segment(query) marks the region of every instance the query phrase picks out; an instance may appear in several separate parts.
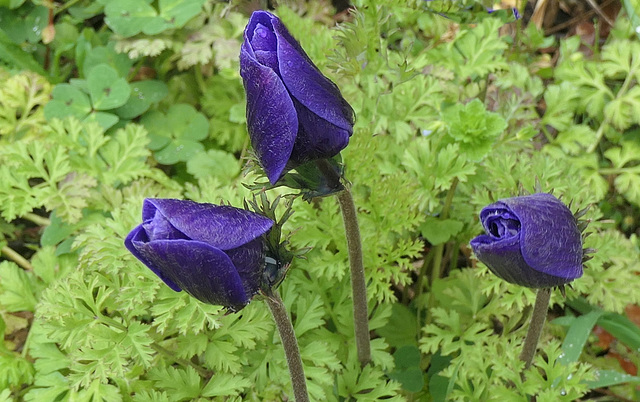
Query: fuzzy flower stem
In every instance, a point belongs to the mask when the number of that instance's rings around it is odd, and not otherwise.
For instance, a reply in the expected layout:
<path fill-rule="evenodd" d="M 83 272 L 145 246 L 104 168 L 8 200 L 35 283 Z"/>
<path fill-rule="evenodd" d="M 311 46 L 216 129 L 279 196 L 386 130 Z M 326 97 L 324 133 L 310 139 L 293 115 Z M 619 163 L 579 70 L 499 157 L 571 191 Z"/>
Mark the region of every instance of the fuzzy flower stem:
<path fill-rule="evenodd" d="M 27 213 L 22 217 L 40 226 L 49 226 L 51 223 L 50 219 L 43 217 L 33 213 Z"/>
<path fill-rule="evenodd" d="M 349 256 L 352 290 L 355 333 L 358 358 L 362 367 L 366 366 L 371 360 L 370 342 L 368 320 L 367 292 L 364 271 L 362 252 L 362 246 L 355 205 L 350 191 L 345 188 L 345 190 L 337 194 L 343 217 L 347 241 Z"/>
<path fill-rule="evenodd" d="M 531 365 L 536 351 L 538 342 L 545 322 L 548 310 L 551 292 L 551 288 L 542 288 L 537 291 L 536 299 L 529 328 L 525 340 L 522 352 L 519 359 L 525 362 L 524 370 L 526 371 Z"/>
<path fill-rule="evenodd" d="M 432 252 L 434 253 L 433 268 L 432 268 L 430 285 L 433 285 L 434 282 L 441 277 L 442 273 L 442 261 L 445 243 L 442 243 L 435 246 Z M 440 215 L 441 220 L 446 220 L 448 217 L 449 211 L 451 207 L 454 195 L 459 181 L 457 177 L 455 177 L 448 191 L 442 211 Z M 418 289 L 419 294 L 422 294 L 422 289 Z"/>
<path fill-rule="evenodd" d="M 0 249 L 0 254 L 4 254 L 7 258 L 13 261 L 21 267 L 26 270 L 32 271 L 33 267 L 30 262 L 17 252 L 9 247 L 5 246 Z"/>
<path fill-rule="evenodd" d="M 279 332 L 282 341 L 289 370 L 296 402 L 308 402 L 309 399 L 304 371 L 298 345 L 293 326 L 284 304 L 278 292 L 274 290 L 272 294 L 266 297 L 266 302 L 271 312 Z"/>

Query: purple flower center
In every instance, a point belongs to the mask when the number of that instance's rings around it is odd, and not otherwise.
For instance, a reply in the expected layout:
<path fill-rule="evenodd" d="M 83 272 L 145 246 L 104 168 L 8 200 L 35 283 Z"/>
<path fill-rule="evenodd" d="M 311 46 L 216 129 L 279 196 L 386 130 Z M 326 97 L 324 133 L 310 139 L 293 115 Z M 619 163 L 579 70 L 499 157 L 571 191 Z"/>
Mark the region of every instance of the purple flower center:
<path fill-rule="evenodd" d="M 156 210 L 155 216 L 150 220 L 143 223 L 143 227 L 148 239 L 148 241 L 163 240 L 190 239 L 187 236 L 178 230 L 160 213 Z"/>
<path fill-rule="evenodd" d="M 251 41 L 252 48 L 256 51 L 262 50 L 263 51 L 275 51 L 277 44 L 277 39 L 274 33 L 268 28 L 262 24 L 258 23 L 255 28 L 253 34 Z"/>
<path fill-rule="evenodd" d="M 483 223 L 487 232 L 494 238 L 506 238 L 515 236 L 520 233 L 521 225 L 517 217 L 510 211 L 503 209 L 494 210 L 489 216 L 488 215 Z"/>

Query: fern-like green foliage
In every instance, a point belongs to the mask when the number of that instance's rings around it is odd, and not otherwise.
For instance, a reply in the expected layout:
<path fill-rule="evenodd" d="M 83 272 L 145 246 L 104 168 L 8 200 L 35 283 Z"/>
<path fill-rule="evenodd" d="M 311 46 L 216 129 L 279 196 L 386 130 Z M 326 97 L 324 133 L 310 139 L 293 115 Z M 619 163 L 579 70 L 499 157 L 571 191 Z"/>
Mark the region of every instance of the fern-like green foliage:
<path fill-rule="evenodd" d="M 282 230 L 291 248 L 308 252 L 293 261 L 280 292 L 294 324 L 312 400 L 348 401 L 404 400 L 569 401 L 582 398 L 593 388 L 606 388 L 628 399 L 638 399 L 633 376 L 625 376 L 617 361 L 604 357 L 587 328 L 573 362 L 562 353 L 573 342 L 571 324 L 587 313 L 573 309 L 577 299 L 604 317 L 620 317 L 629 304 L 640 304 L 640 263 L 637 216 L 640 205 L 640 89 L 640 42 L 631 18 L 621 14 L 604 45 L 585 55 L 578 37 L 550 38 L 530 24 L 514 37 L 500 33 L 506 19 L 485 9 L 495 4 L 482 0 L 440 2 L 355 0 L 355 9 L 337 18 L 328 2 L 288 2 L 275 10 L 321 71 L 337 84 L 357 115 L 354 133 L 342 155 L 346 177 L 358 209 L 370 315 L 372 364 L 361 369 L 356 355 L 347 245 L 338 203 L 333 197 L 304 201 L 282 188 L 268 190 L 266 196 L 292 198 L 294 212 Z M 53 6 L 55 37 L 45 44 L 48 10 L 37 1 L 0 1 L 0 45 L 0 331 L 0 401 L 282 401 L 293 396 L 281 341 L 261 295 L 236 315 L 200 302 L 182 292 L 174 292 L 123 247 L 123 238 L 140 222 L 142 201 L 153 196 L 241 206 L 255 194 L 243 185 L 263 181 L 256 172 L 240 173 L 250 152 L 245 121 L 245 101 L 237 56 L 248 15 L 242 4 L 193 0 L 69 2 Z M 535 292 L 503 282 L 473 258 L 467 242 L 482 231 L 476 215 L 485 204 L 539 188 L 562 198 L 575 211 L 591 206 L 585 217 L 591 221 L 584 247 L 597 249 L 581 277 L 566 288 L 566 298 L 554 290 L 551 301 L 559 320 L 545 326 L 533 366 L 521 376 L 524 365 L 519 359 Z M 639 330 L 619 319 L 609 330 L 623 329 L 616 351 L 637 362 Z M 538 49 L 558 45 L 561 53 L 555 66 Z M 100 76 L 110 78 L 110 85 L 102 89 Z"/>

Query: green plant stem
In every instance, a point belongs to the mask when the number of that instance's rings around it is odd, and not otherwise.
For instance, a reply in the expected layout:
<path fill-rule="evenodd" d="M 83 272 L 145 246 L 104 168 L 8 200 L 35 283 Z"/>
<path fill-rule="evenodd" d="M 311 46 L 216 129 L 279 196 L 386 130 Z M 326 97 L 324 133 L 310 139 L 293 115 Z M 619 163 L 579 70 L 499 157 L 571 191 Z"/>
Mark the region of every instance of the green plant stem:
<path fill-rule="evenodd" d="M 25 219 L 26 219 L 40 226 L 49 226 L 51 223 L 50 219 L 43 217 L 33 213 L 27 213 L 21 217 Z"/>
<path fill-rule="evenodd" d="M 368 320 L 368 310 L 366 285 L 363 262 L 361 237 L 357 218 L 356 209 L 351 193 L 347 188 L 337 194 L 343 218 L 348 248 L 352 289 L 354 322 L 356 343 L 358 358 L 362 367 L 366 366 L 371 361 L 370 340 Z"/>
<path fill-rule="evenodd" d="M 154 350 L 162 354 L 184 367 L 191 367 L 197 371 L 202 377 L 206 378 L 210 378 L 213 373 L 206 369 L 197 365 L 191 361 L 183 358 L 176 357 L 174 353 L 167 349 L 161 346 L 156 343 L 151 343 L 149 346 Z"/>
<path fill-rule="evenodd" d="M 19 253 L 7 246 L 5 246 L 0 249 L 0 254 L 4 255 L 9 259 L 13 261 L 17 264 L 24 269 L 29 271 L 33 270 L 33 267 L 28 260 L 21 256 Z"/>
<path fill-rule="evenodd" d="M 272 294 L 266 297 L 266 302 L 271 312 L 279 332 L 283 345 L 292 383 L 294 394 L 295 402 L 308 402 L 309 400 L 304 370 L 293 326 L 284 304 L 278 292 L 274 290 Z"/>
<path fill-rule="evenodd" d="M 630 71 L 615 97 L 615 99 L 619 99 L 625 95 L 632 81 L 636 71 L 635 60 L 632 60 L 631 65 L 633 66 Z M 605 117 L 600 125 L 596 134 L 596 141 L 587 149 L 586 153 L 592 153 L 596 148 L 600 142 L 604 134 L 604 131 L 609 122 L 610 119 Z M 635 55 L 635 57 L 640 57 L 640 55 Z"/>
<path fill-rule="evenodd" d="M 598 173 L 602 175 L 617 175 L 625 173 L 632 173 L 636 174 L 640 173 L 640 171 L 639 166 L 632 166 L 630 167 L 610 168 L 606 168 L 598 169 Z"/>
<path fill-rule="evenodd" d="M 529 328 L 525 340 L 522 352 L 519 359 L 525 362 L 524 370 L 527 370 L 531 365 L 536 352 L 537 346 L 546 318 L 548 310 L 551 292 L 551 288 L 542 288 L 537 291 L 535 303 Z"/>
<path fill-rule="evenodd" d="M 434 281 L 441 277 L 443 252 L 445 243 L 437 244 L 432 251 L 434 253 L 433 266 L 432 270 L 431 275 L 430 285 L 433 285 Z M 457 177 L 455 177 L 448 191 L 442 211 L 440 215 L 440 219 L 443 220 L 447 219 L 449 212 L 458 183 L 459 182 Z"/>
<path fill-rule="evenodd" d="M 81 0 L 70 0 L 62 5 L 58 8 L 54 12 L 56 15 L 73 6 L 79 2 Z"/>
<path fill-rule="evenodd" d="M 202 65 L 201 63 L 197 63 L 194 67 L 194 75 L 199 88 L 199 92 L 203 93 L 206 87 L 206 85 L 202 72 Z"/>

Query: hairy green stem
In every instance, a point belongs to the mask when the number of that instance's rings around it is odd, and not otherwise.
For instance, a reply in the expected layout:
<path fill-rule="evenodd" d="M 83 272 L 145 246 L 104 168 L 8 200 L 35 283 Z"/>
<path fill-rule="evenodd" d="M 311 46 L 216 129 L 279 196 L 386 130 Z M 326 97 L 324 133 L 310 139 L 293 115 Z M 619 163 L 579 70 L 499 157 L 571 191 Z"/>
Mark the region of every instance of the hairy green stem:
<path fill-rule="evenodd" d="M 199 92 L 203 93 L 206 87 L 205 81 L 202 72 L 202 67 L 201 63 L 197 63 L 194 67 L 194 75 L 199 88 Z"/>
<path fill-rule="evenodd" d="M 546 318 L 548 310 L 551 292 L 551 288 L 542 288 L 537 291 L 535 303 L 529 328 L 525 340 L 522 352 L 519 359 L 525 362 L 524 370 L 527 370 L 531 365 L 536 352 L 537 346 Z"/>
<path fill-rule="evenodd" d="M 430 283 L 432 286 L 436 279 L 440 278 L 442 269 L 441 270 L 444 247 L 445 243 L 437 244 L 432 251 L 434 253 L 433 266 L 431 274 L 431 279 Z M 457 177 L 455 177 L 452 182 L 447 194 L 440 217 L 441 220 L 447 220 L 449 212 L 458 183 L 459 182 Z"/>
<path fill-rule="evenodd" d="M 5 246 L 0 249 L 0 254 L 4 255 L 9 259 L 13 261 L 17 264 L 24 269 L 29 271 L 33 270 L 33 267 L 28 260 L 23 257 L 19 253 L 7 246 Z"/>
<path fill-rule="evenodd" d="M 51 223 L 50 219 L 43 217 L 33 213 L 27 213 L 21 217 L 32 222 L 40 226 L 49 226 Z"/>
<path fill-rule="evenodd" d="M 347 188 L 336 195 L 340 205 L 345 227 L 349 257 L 352 289 L 354 322 L 356 342 L 358 358 L 362 367 L 366 366 L 371 360 L 370 340 L 368 320 L 368 315 L 367 294 L 362 252 L 362 246 L 355 205 L 350 191 Z"/>
<path fill-rule="evenodd" d="M 628 89 L 635 76 L 636 68 L 638 68 L 635 64 L 635 57 L 640 57 L 640 55 L 635 55 L 631 62 L 632 67 L 615 97 L 615 99 L 619 99 L 626 95 Z M 610 122 L 610 119 L 605 117 L 599 127 L 596 133 L 596 141 L 587 149 L 586 153 L 592 153 L 596 148 L 600 142 L 604 135 L 604 131 L 606 127 Z M 640 63 L 637 65 L 640 66 Z"/>
<path fill-rule="evenodd" d="M 284 304 L 278 292 L 274 290 L 272 294 L 266 297 L 266 302 L 271 312 L 279 332 L 283 345 L 292 383 L 294 394 L 295 402 L 308 402 L 309 399 L 304 371 L 296 337 L 293 326 Z"/>

